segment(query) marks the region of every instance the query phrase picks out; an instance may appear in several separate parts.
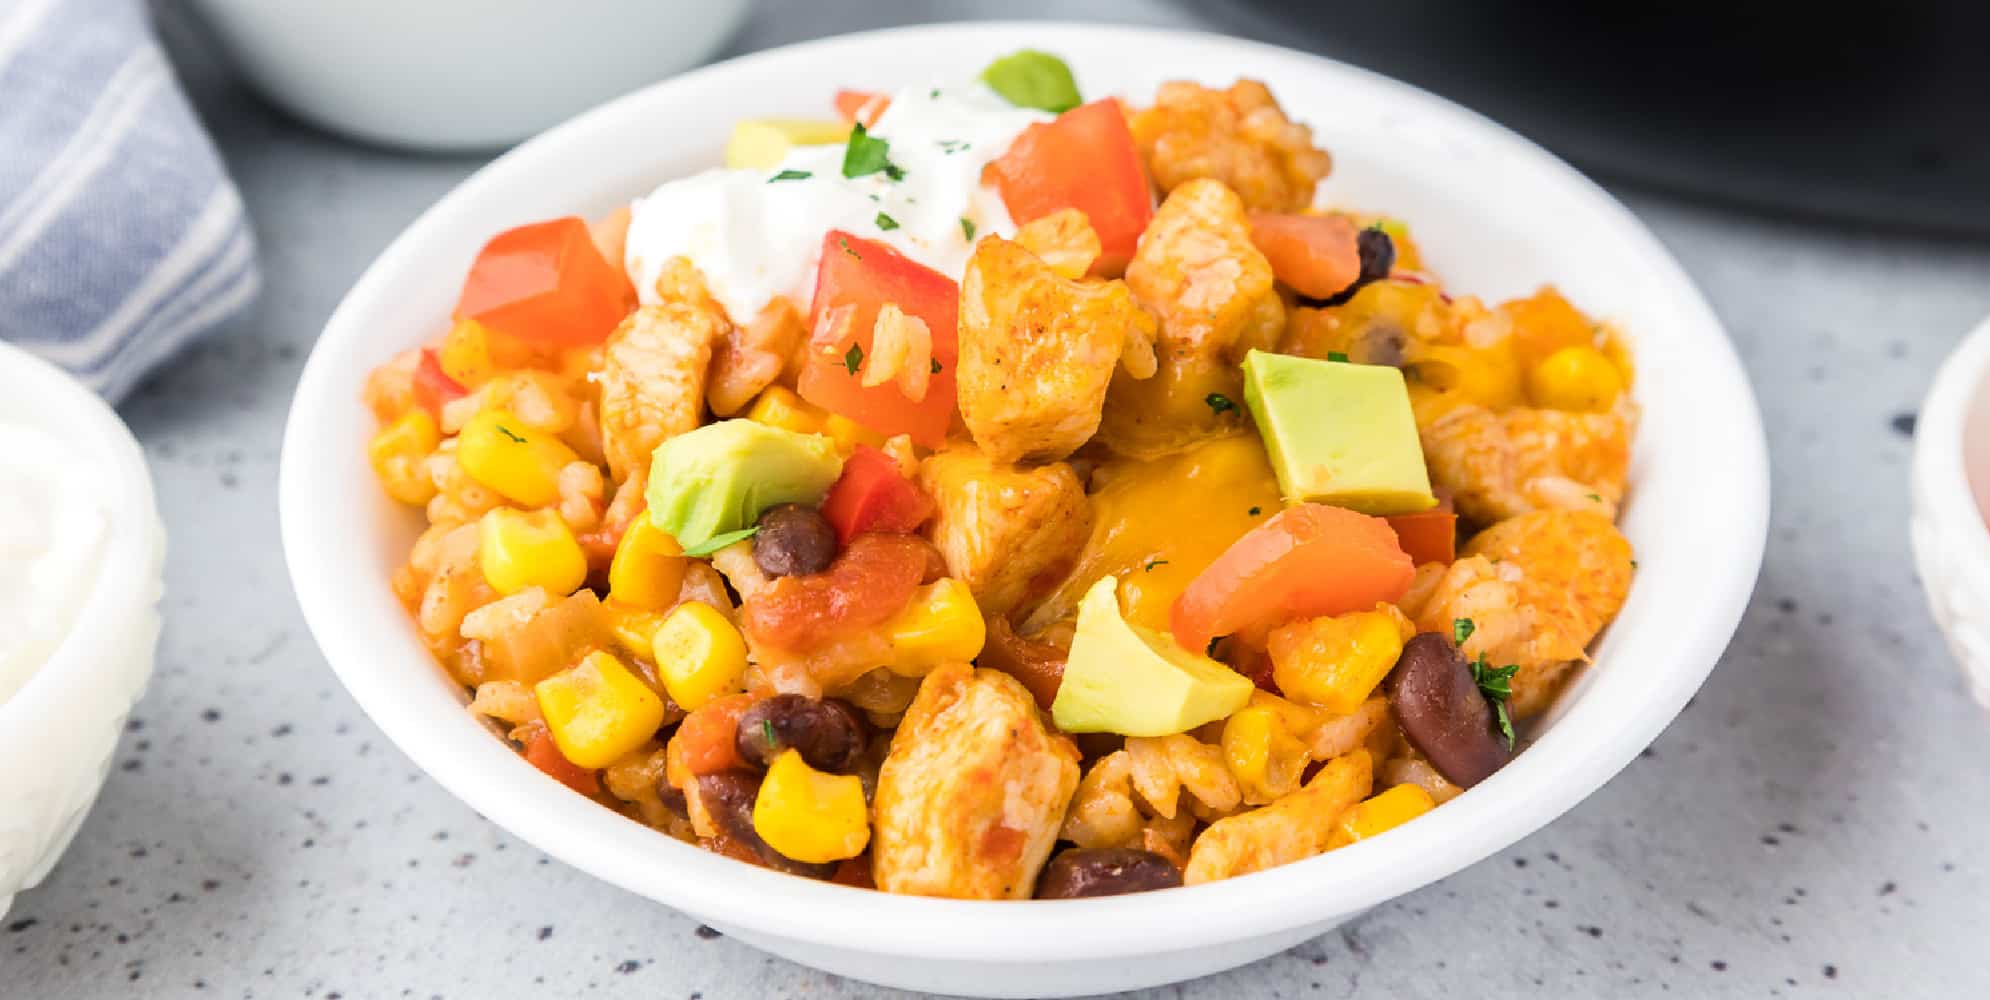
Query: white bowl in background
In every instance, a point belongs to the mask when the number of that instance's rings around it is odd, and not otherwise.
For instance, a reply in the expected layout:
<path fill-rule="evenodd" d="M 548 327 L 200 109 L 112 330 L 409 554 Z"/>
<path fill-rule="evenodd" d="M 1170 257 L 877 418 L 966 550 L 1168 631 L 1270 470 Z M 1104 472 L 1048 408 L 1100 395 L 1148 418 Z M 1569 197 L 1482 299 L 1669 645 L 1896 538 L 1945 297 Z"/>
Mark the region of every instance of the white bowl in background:
<path fill-rule="evenodd" d="M 8 343 L 0 344 L 0 422 L 42 429 L 98 468 L 101 500 L 110 517 L 99 566 L 68 631 L 47 659 L 11 697 L 0 698 L 0 805 L 0 914 L 5 914 L 16 894 L 40 883 L 74 837 L 104 781 L 127 716 L 150 678 L 159 628 L 165 536 L 156 507 L 150 475 L 139 446 L 112 409 L 87 388 L 56 367 Z"/>
<path fill-rule="evenodd" d="M 266 96 L 314 124 L 365 140 L 425 150 L 492 149 L 524 138 L 598 103 L 695 65 L 716 53 L 738 28 L 749 10 L 749 0 L 587 0 L 578 3 L 537 0 L 335 0 L 326 3 L 285 0 L 191 0 L 251 82 Z"/>
<path fill-rule="evenodd" d="M 1990 527 L 1986 527 L 1984 499 L 1990 499 L 1990 352 L 1990 318 L 1976 327 L 1941 365 L 1917 418 L 1911 480 L 1910 537 L 1917 570 L 1933 613 L 1978 702 L 1990 709 Z"/>
<path fill-rule="evenodd" d="M 608 104 L 523 145 L 463 182 L 390 245 L 337 308 L 305 368 L 286 429 L 279 497 L 286 557 L 304 613 L 331 666 L 374 722 L 442 786 L 527 842 L 607 881 L 672 906 L 760 948 L 833 972 L 895 986 L 987 996 L 1039 996 L 1102 992 L 1182 980 L 1268 956 L 1507 847 L 1575 805 L 1632 760 L 1673 718 L 1720 658 L 1754 585 L 1766 536 L 1768 484 L 1765 442 L 1752 392 L 1719 323 L 1675 261 L 1627 210 L 1562 162 L 1488 120 L 1408 86 L 1327 60 L 1262 44 L 1191 33 L 1069 24 L 999 23 L 919 27 L 847 36 L 761 53 L 690 73 Z M 1263 873 L 1206 885 L 1117 898 L 1026 902 L 985 902 L 894 896 L 777 874 L 686 845 L 579 798 L 523 761 L 463 710 L 465 694 L 434 665 L 387 583 L 421 525 L 375 486 L 364 452 L 373 422 L 358 398 L 368 368 L 443 331 L 467 264 L 491 233 L 535 218 L 603 212 L 669 178 L 716 164 L 732 121 L 743 116 L 822 116 L 837 87 L 884 90 L 962 76 L 995 56 L 1025 46 L 1065 56 L 1088 96 L 1122 92 L 1144 102 L 1169 77 L 1227 83 L 1241 75 L 1265 79 L 1295 118 L 1312 124 L 1337 164 L 1321 199 L 1389 211 L 1409 220 L 1431 267 L 1459 291 L 1506 298 L 1552 280 L 1587 310 L 1621 321 L 1636 342 L 1644 418 L 1622 522 L 1642 565 L 1622 613 L 1595 650 L 1595 661 L 1537 726 L 1537 742 L 1504 770 L 1438 810 L 1385 836 Z"/>

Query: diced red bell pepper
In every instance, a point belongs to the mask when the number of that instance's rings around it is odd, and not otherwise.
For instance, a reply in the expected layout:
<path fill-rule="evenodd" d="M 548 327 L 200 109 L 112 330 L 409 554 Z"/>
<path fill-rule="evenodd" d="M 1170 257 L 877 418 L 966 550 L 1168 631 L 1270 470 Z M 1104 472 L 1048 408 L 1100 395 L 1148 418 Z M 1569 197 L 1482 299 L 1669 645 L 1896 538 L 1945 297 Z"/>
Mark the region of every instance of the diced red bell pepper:
<path fill-rule="evenodd" d="M 527 743 L 524 753 L 525 759 L 543 772 L 583 795 L 594 796 L 599 792 L 599 780 L 596 772 L 573 763 L 561 753 L 547 730 L 540 729 Z"/>
<path fill-rule="evenodd" d="M 844 464 L 838 480 L 832 485 L 820 507 L 821 514 L 834 527 L 840 543 L 846 545 L 856 536 L 868 532 L 911 534 L 935 512 L 935 502 L 914 483 L 901 474 L 897 462 L 880 450 L 859 444 Z"/>
<path fill-rule="evenodd" d="M 1348 219 L 1339 215 L 1254 214 L 1251 218 L 1251 241 L 1265 256 L 1276 278 L 1304 296 L 1319 299 L 1331 298 L 1345 290 L 1361 276 L 1361 264 L 1358 243 L 1359 229 Z"/>
<path fill-rule="evenodd" d="M 454 315 L 460 319 L 474 319 L 494 331 L 535 345 L 586 346 L 602 343 L 630 310 L 636 297 L 621 267 L 604 259 L 584 220 L 571 216 L 518 227 L 496 235 L 479 254 L 466 279 Z"/>
<path fill-rule="evenodd" d="M 1454 512 L 1440 509 L 1409 514 L 1391 516 L 1386 519 L 1396 534 L 1401 547 L 1416 565 L 1435 562 L 1448 564 L 1455 559 L 1456 528 L 1457 517 Z"/>
<path fill-rule="evenodd" d="M 439 420 L 443 406 L 467 394 L 467 389 L 446 374 L 440 364 L 438 352 L 432 348 L 423 348 L 413 377 L 413 394 L 417 403 Z"/>
<path fill-rule="evenodd" d="M 834 107 L 840 117 L 849 122 L 861 122 L 868 128 L 874 124 L 890 104 L 889 96 L 870 92 L 842 88 L 834 96 Z"/>
<path fill-rule="evenodd" d="M 1021 225 L 1067 207 L 1083 210 L 1100 239 L 1102 253 L 1092 272 L 1109 276 L 1122 273 L 1135 252 L 1138 240 L 1153 217 L 1153 199 L 1137 148 L 1118 100 L 1107 98 L 1069 110 L 1050 122 L 1035 124 L 1022 131 L 1005 154 L 988 165 L 987 176 L 1000 193 L 1013 220 Z"/>
<path fill-rule="evenodd" d="M 1399 601 L 1411 583 L 1415 567 L 1385 519 L 1321 504 L 1303 503 L 1285 509 L 1242 536 L 1190 583 L 1171 608 L 1171 629 L 1182 648 L 1200 651 L 1214 638 L 1252 627 L 1372 608 L 1377 603 Z"/>
<path fill-rule="evenodd" d="M 951 279 L 908 258 L 886 244 L 833 229 L 825 235 L 811 312 L 812 343 L 796 387 L 803 398 L 884 435 L 908 434 L 915 443 L 930 448 L 942 447 L 956 411 L 956 384 L 958 288 Z M 896 381 L 869 387 L 861 385 L 862 365 L 870 355 L 877 312 L 887 303 L 894 303 L 905 313 L 923 321 L 931 334 L 933 368 L 925 397 L 916 402 L 906 397 Z M 817 345 L 824 343 L 838 345 L 828 351 Z"/>

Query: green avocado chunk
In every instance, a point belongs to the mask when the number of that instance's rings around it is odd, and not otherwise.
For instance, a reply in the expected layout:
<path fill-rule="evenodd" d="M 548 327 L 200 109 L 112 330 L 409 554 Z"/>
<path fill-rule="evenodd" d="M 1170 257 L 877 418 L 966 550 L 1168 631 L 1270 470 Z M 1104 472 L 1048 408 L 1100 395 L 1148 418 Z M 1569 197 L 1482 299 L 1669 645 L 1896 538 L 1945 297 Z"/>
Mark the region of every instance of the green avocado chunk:
<path fill-rule="evenodd" d="M 1093 585 L 1080 602 L 1075 632 L 1060 687 L 1052 706 L 1053 721 L 1066 732 L 1101 732 L 1150 737 L 1180 733 L 1233 714 L 1247 703 L 1255 684 L 1222 663 L 1180 647 L 1171 636 L 1125 621 L 1117 600 L 1117 577 L 1108 575 Z"/>
<path fill-rule="evenodd" d="M 655 448 L 647 487 L 648 515 L 657 527 L 669 533 L 689 553 L 697 553 L 718 536 L 751 528 L 766 509 L 780 503 L 818 504 L 841 472 L 842 459 L 831 439 L 819 435 L 803 434 L 744 419 L 731 419 L 710 424 L 666 440 Z"/>
<path fill-rule="evenodd" d="M 1320 502 L 1374 515 L 1405 514 L 1429 509 L 1435 505 L 1403 374 L 1394 367 L 1320 360 L 1251 350 L 1243 363 L 1246 402 L 1268 453 L 1286 502 Z"/>
<path fill-rule="evenodd" d="M 981 74 L 982 80 L 1013 105 L 1059 113 L 1080 106 L 1082 100 L 1071 71 L 1061 59 L 1044 52 L 1024 49 L 996 59 Z"/>

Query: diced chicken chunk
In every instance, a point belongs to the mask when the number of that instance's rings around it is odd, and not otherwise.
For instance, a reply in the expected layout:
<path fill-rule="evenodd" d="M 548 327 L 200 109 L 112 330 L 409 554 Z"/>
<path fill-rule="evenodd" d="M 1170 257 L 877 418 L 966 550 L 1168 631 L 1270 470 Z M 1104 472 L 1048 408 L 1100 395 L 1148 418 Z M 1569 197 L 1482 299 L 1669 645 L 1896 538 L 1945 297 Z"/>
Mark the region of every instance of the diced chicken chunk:
<path fill-rule="evenodd" d="M 1433 485 L 1451 492 L 1460 514 L 1486 523 L 1543 508 L 1585 509 L 1609 517 L 1623 496 L 1636 420 L 1636 407 L 1627 399 L 1608 412 L 1578 412 L 1520 407 L 1497 411 L 1471 404 L 1419 411 L 1420 434 Z"/>
<path fill-rule="evenodd" d="M 1078 751 L 1068 738 L 1048 732 L 1028 691 L 1009 675 L 964 664 L 948 664 L 926 677 L 896 732 L 879 773 L 874 803 L 873 874 L 878 888 L 888 892 L 967 899 L 1022 899 L 1031 896 L 1037 875 L 1052 847 L 1079 778 Z"/>
<path fill-rule="evenodd" d="M 996 466 L 985 453 L 971 446 L 958 445 L 926 458 L 918 472 L 922 487 L 936 500 L 937 512 L 928 529 L 952 576 L 967 584 L 984 614 L 1002 615 L 1056 585 L 1083 548 L 1090 533 L 1091 511 L 1081 482 L 1069 465 L 1059 462 L 1031 468 Z"/>
<path fill-rule="evenodd" d="M 1470 618 L 1476 628 L 1462 649 L 1469 658 L 1484 653 L 1492 665 L 1516 664 L 1519 668 L 1511 681 L 1510 709 L 1520 718 L 1534 715 L 1549 705 L 1570 665 L 1586 656 L 1585 649 L 1627 598 L 1632 575 L 1632 546 L 1606 517 L 1589 512 L 1544 510 L 1505 520 L 1474 537 L 1439 582 L 1417 622 L 1422 630 L 1448 631 L 1455 619 Z"/>
<path fill-rule="evenodd" d="M 1066 458 L 1097 431 L 1109 382 L 1129 343 L 1149 351 L 1153 322 L 1120 281 L 1083 283 L 1058 276 L 1043 260 L 1014 242 L 991 236 L 978 243 L 962 282 L 958 381 L 961 415 L 977 444 L 995 462 Z"/>
<path fill-rule="evenodd" d="M 1223 90 L 1183 81 L 1166 82 L 1157 90 L 1155 104 L 1131 115 L 1130 124 L 1137 144 L 1157 185 L 1165 193 L 1198 178 L 1214 178 L 1233 188 L 1252 211 L 1297 213 L 1311 206 L 1317 183 L 1331 171 L 1331 156 L 1313 145 L 1311 128 L 1291 122 L 1263 83 L 1245 78 Z"/>
<path fill-rule="evenodd" d="M 1252 242 L 1248 214 L 1237 195 L 1217 180 L 1195 180 L 1184 184 L 1167 197 L 1142 238 L 1124 280 L 1136 299 L 1160 319 L 1160 348 L 1163 356 L 1238 357 L 1249 347 L 1269 348 L 1277 342 L 1284 316 L 1269 263 Z"/>
<path fill-rule="evenodd" d="M 647 466 L 652 450 L 666 439 L 698 428 L 704 412 L 707 374 L 714 348 L 731 329 L 722 309 L 694 298 L 671 300 L 637 309 L 612 333 L 606 345 L 601 376 L 600 420 L 604 450 L 613 478 L 619 482 L 637 468 Z"/>

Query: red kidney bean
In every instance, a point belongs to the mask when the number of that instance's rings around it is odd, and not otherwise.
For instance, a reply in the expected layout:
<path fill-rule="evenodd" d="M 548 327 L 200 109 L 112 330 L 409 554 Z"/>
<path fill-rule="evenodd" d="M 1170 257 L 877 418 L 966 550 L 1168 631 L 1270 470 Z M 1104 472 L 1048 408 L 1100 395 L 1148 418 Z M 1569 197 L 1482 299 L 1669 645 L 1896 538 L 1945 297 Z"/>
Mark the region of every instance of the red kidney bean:
<path fill-rule="evenodd" d="M 1182 874 L 1172 863 L 1157 853 L 1129 848 L 1071 848 L 1061 852 L 1047 864 L 1039 878 L 1035 896 L 1040 899 L 1077 898 L 1115 895 L 1177 887 L 1183 884 Z"/>
<path fill-rule="evenodd" d="M 1434 765 L 1447 780 L 1467 789 L 1490 775 L 1510 760 L 1513 753 L 1495 727 L 1493 709 L 1472 675 L 1471 668 L 1447 636 L 1432 632 L 1418 634 L 1406 644 L 1388 679 L 1386 689 L 1399 724 L 1407 740 Z"/>
<path fill-rule="evenodd" d="M 798 694 L 779 694 L 753 703 L 740 717 L 735 742 L 740 758 L 764 770 L 784 749 L 795 748 L 812 769 L 832 773 L 848 773 L 862 757 L 866 744 L 866 727 L 853 709 L 839 700 L 814 700 Z"/>

